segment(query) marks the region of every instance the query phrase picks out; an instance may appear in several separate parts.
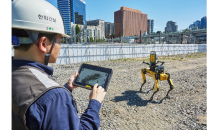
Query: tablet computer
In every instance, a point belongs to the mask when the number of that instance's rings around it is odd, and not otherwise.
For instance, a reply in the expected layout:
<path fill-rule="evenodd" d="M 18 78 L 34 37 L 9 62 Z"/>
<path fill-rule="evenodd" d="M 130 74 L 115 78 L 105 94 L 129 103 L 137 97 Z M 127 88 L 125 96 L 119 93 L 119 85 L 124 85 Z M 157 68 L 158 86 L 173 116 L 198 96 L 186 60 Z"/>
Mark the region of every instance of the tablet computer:
<path fill-rule="evenodd" d="M 93 86 L 97 83 L 98 83 L 98 86 L 103 86 L 101 87 L 105 89 L 106 92 L 108 87 L 108 86 L 112 76 L 113 72 L 113 70 L 109 68 L 106 68 L 92 65 L 88 64 L 82 64 L 80 67 L 79 72 L 78 70 L 79 76 L 74 80 L 73 84 L 76 86 L 77 86 L 92 90 Z"/>

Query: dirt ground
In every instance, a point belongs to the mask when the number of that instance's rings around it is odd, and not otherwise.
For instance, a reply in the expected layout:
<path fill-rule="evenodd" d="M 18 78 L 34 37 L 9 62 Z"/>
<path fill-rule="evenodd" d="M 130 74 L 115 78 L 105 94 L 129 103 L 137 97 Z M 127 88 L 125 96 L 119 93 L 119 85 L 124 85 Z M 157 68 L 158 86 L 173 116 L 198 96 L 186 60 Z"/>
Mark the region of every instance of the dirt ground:
<path fill-rule="evenodd" d="M 165 72 L 169 73 L 171 74 L 171 78 L 174 84 L 174 89 L 170 93 L 170 99 L 163 99 L 169 89 L 168 81 L 159 81 L 159 85 L 160 91 L 154 95 L 153 101 L 148 101 L 155 90 L 151 90 L 154 83 L 153 79 L 146 75 L 147 81 L 146 85 L 143 86 L 143 93 L 139 93 L 139 89 L 142 83 L 142 79 L 140 71 L 144 66 L 149 67 L 144 64 L 140 65 L 140 60 L 144 58 L 137 58 L 131 62 L 127 60 L 125 64 L 121 67 L 113 67 L 114 73 L 115 76 L 110 85 L 110 91 L 107 93 L 115 97 L 103 105 L 108 106 L 114 106 L 110 114 L 105 114 L 103 117 L 104 110 L 108 111 L 104 109 L 100 110 L 101 120 L 106 122 L 101 124 L 101 129 L 122 129 L 155 130 L 184 129 L 207 129 L 207 62 L 207 58 L 205 54 L 195 54 L 193 55 L 185 55 L 165 57 L 159 57 L 159 61 L 164 61 Z M 117 87 L 117 82 L 121 83 L 119 82 L 122 81 L 121 87 Z M 110 122 L 106 120 L 111 119 Z M 115 62 L 110 65 L 116 64 Z M 130 87 L 124 87 L 126 86 L 132 86 Z"/>
<path fill-rule="evenodd" d="M 169 89 L 169 85 L 167 81 L 159 81 L 159 85 L 160 91 L 155 94 L 153 100 L 149 100 L 154 91 L 152 89 L 154 82 L 152 78 L 146 75 L 147 82 L 143 87 L 141 92 L 139 91 L 142 83 L 141 68 L 148 68 L 148 65 L 143 64 L 142 61 L 149 62 L 148 58 L 123 59 L 99 62 L 93 62 L 87 63 L 104 67 L 112 68 L 114 72 L 105 98 L 99 113 L 101 121 L 100 130 L 110 130 L 114 129 L 123 130 L 158 130 L 185 129 L 183 130 L 192 129 L 207 129 L 207 60 L 206 53 L 195 53 L 185 55 L 169 56 L 159 57 L 159 61 L 164 61 L 164 68 L 165 72 L 170 73 L 174 86 L 174 89 L 169 94 L 170 98 L 164 98 Z M 78 63 L 76 64 L 72 64 L 61 68 L 58 72 L 54 73 L 54 76 L 58 77 L 57 81 L 61 83 L 67 82 L 63 80 L 79 68 L 82 63 Z M 83 95 L 89 95 L 90 91 L 79 88 L 73 92 L 73 94 L 80 110 L 79 117 L 87 107 L 88 103 L 88 98 L 79 98 Z M 68 70 L 69 66 L 73 66 L 73 71 Z M 55 66 L 57 69 L 61 67 Z"/>

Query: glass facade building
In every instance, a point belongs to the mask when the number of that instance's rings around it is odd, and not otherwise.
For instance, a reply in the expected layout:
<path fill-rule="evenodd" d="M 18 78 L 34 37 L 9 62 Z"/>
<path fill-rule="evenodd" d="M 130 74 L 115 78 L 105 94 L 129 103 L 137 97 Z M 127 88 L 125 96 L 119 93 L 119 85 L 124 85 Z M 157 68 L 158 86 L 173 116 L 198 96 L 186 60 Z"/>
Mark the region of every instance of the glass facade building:
<path fill-rule="evenodd" d="M 75 24 L 85 24 L 86 18 L 86 3 L 82 0 L 57 0 L 57 3 L 58 9 L 62 17 L 64 23 L 65 33 L 69 34 L 70 36 L 71 34 L 71 22 L 73 22 Z"/>
<path fill-rule="evenodd" d="M 86 3 L 82 0 L 71 0 L 71 13 L 72 11 L 71 21 L 76 24 L 85 24 L 86 18 Z"/>
<path fill-rule="evenodd" d="M 60 14 L 62 17 L 64 25 L 65 31 L 65 33 L 71 35 L 71 16 L 70 5 L 70 1 L 72 0 L 57 0 L 58 9 L 60 13 Z"/>
<path fill-rule="evenodd" d="M 151 33 L 153 33 L 154 24 L 154 20 L 152 18 L 151 23 Z"/>
<path fill-rule="evenodd" d="M 193 27 L 196 25 L 192 24 L 189 26 L 189 29 L 195 28 Z"/>
<path fill-rule="evenodd" d="M 200 28 L 200 23 L 201 23 L 198 19 L 195 23 L 194 21 L 194 25 L 198 27 L 199 30 Z"/>
<path fill-rule="evenodd" d="M 201 17 L 201 21 L 197 20 L 196 22 L 192 22 L 194 23 L 189 26 L 189 29 L 206 29 L 207 27 L 207 17 L 206 16 L 202 18 Z"/>
<path fill-rule="evenodd" d="M 148 28 L 147 26 L 147 32 L 148 34 L 152 34 L 153 33 L 154 25 L 154 20 L 153 19 L 149 19 L 147 20 L 147 24 Z"/>
<path fill-rule="evenodd" d="M 206 29 L 207 27 L 207 17 L 206 16 L 202 18 L 201 19 L 201 29 Z"/>

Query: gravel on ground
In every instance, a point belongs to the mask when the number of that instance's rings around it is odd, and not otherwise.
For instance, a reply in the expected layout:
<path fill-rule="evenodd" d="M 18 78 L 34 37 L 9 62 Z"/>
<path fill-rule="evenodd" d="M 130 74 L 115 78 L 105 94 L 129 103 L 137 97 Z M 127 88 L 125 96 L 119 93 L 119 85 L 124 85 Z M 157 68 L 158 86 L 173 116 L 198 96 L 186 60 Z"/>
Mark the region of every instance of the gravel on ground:
<path fill-rule="evenodd" d="M 169 94 L 170 98 L 164 98 L 169 88 L 168 81 L 159 81 L 159 85 L 160 91 L 155 94 L 152 101 L 149 100 L 154 91 L 152 89 L 154 82 L 152 78 L 146 75 L 147 82 L 143 87 L 142 92 L 139 91 L 142 83 L 141 68 L 148 68 L 148 65 L 143 64 L 142 61 L 149 61 L 148 57 L 140 58 L 124 59 L 96 62 L 87 62 L 90 64 L 113 69 L 113 75 L 105 98 L 103 102 L 99 113 L 101 122 L 100 129 L 103 130 L 115 130 L 113 129 L 122 130 L 156 130 L 199 129 L 207 129 L 207 60 L 206 53 L 193 53 L 193 54 L 170 56 L 165 56 L 159 57 L 159 61 L 165 61 L 164 66 L 165 72 L 170 73 L 174 85 L 174 89 Z M 73 64 L 62 65 L 56 64 L 50 64 L 48 65 L 54 68 L 54 73 L 53 78 L 59 83 L 63 85 L 68 81 L 69 77 L 77 71 L 82 63 L 77 63 Z M 90 90 L 80 88 L 76 88 L 72 93 L 76 102 L 77 102 L 79 112 L 78 114 L 80 117 L 87 107 L 89 102 L 89 96 Z"/>

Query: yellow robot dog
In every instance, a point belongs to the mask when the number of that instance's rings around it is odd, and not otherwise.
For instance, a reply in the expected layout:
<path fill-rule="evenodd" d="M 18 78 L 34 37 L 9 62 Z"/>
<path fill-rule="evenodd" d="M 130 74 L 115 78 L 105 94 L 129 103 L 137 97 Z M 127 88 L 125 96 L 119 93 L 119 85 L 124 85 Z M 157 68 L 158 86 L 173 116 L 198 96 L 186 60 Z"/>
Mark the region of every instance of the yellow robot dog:
<path fill-rule="evenodd" d="M 161 66 L 165 63 L 163 62 L 157 61 L 158 58 L 155 51 L 151 51 L 150 54 L 150 64 L 146 62 L 142 62 L 144 63 L 148 65 L 149 65 L 150 68 L 145 68 L 141 69 L 142 79 L 143 79 L 143 83 L 140 89 L 140 92 L 142 92 L 142 86 L 146 83 L 146 79 L 145 74 L 146 74 L 151 77 L 155 80 L 155 84 L 154 83 L 153 90 L 155 85 L 155 90 L 155 91 L 151 97 L 150 100 L 152 100 L 155 93 L 159 91 L 158 84 L 158 80 L 162 81 L 163 80 L 167 80 L 170 86 L 170 90 L 168 91 L 166 97 L 168 98 L 169 96 L 168 95 L 171 90 L 174 89 L 174 86 L 169 73 L 164 73 L 164 66 Z M 160 63 L 158 62 L 162 63 L 161 65 L 157 65 L 157 63 Z"/>

